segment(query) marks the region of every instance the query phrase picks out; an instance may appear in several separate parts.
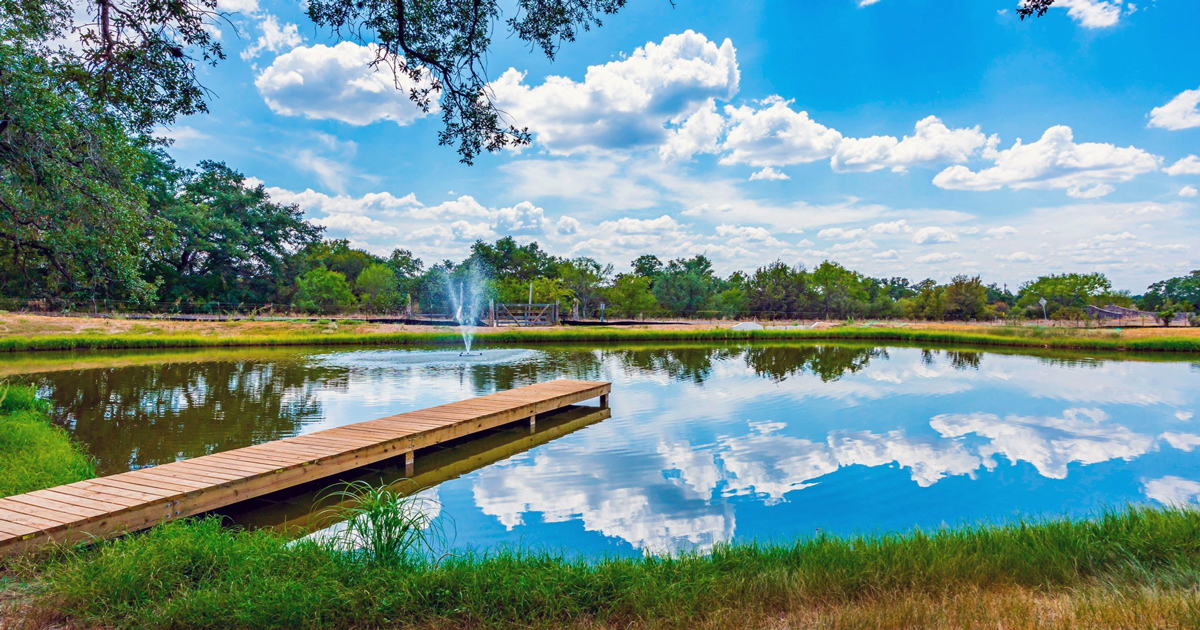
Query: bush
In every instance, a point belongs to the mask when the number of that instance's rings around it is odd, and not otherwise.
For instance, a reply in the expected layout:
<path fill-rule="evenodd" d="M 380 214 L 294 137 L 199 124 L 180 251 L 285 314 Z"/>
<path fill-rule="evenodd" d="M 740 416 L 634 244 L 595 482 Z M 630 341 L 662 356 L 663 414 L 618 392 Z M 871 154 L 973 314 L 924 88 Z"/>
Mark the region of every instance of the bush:
<path fill-rule="evenodd" d="M 347 309 L 354 305 L 355 298 L 345 277 L 342 273 L 331 271 L 322 266 L 309 271 L 297 281 L 298 289 L 294 305 L 300 310 L 325 314 L 336 313 Z"/>

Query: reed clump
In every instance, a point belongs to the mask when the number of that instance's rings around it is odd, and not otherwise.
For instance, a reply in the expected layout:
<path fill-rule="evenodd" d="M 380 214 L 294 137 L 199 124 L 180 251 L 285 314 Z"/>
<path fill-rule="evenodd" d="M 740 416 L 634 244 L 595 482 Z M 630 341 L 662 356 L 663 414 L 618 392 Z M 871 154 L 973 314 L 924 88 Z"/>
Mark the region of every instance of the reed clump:
<path fill-rule="evenodd" d="M 1059 519 L 855 537 L 816 536 L 783 543 L 750 543 L 718 546 L 708 554 L 583 558 L 542 551 L 459 552 L 440 555 L 427 544 L 404 547 L 402 562 L 380 562 L 376 553 L 354 554 L 324 538 L 293 541 L 276 533 L 235 531 L 213 518 L 172 523 L 140 535 L 86 549 L 61 550 L 27 569 L 42 585 L 28 611 L 54 611 L 54 623 L 127 628 L 286 628 L 429 627 L 433 628 L 624 627 L 998 627 L 1075 627 L 1092 623 L 1114 628 L 1130 614 L 1161 627 L 1177 627 L 1200 618 L 1196 597 L 1200 576 L 1200 512 L 1186 508 L 1130 508 L 1082 520 Z M 395 509 L 376 503 L 367 512 Z"/>
<path fill-rule="evenodd" d="M 23 493 L 90 478 L 95 475 L 94 460 L 63 429 L 51 424 L 49 414 L 49 403 L 38 398 L 33 387 L 0 383 L 0 497 Z"/>

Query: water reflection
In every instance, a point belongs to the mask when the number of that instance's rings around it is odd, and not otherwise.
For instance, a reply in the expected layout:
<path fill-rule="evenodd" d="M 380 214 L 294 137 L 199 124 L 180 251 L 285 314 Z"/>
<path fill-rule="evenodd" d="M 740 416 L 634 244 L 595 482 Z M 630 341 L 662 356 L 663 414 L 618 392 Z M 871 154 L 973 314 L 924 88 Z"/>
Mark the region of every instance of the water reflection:
<path fill-rule="evenodd" d="M 485 357 L 469 360 L 421 349 L 298 349 L 213 356 L 197 352 L 149 362 L 127 357 L 122 365 L 48 368 L 54 357 L 40 357 L 37 372 L 24 377 L 39 383 L 55 404 L 57 418 L 98 455 L 106 472 L 194 456 L 563 377 L 614 381 L 611 417 L 539 425 L 536 435 L 515 427 L 418 458 L 417 486 L 435 488 L 444 513 L 453 517 L 460 543 L 483 547 L 516 542 L 593 552 L 638 553 L 710 548 L 715 543 L 736 539 L 784 537 L 816 531 L 887 531 L 1017 515 L 1081 513 L 1129 502 L 1200 502 L 1200 394 L 1193 359 L 1122 360 L 1125 356 L 1048 352 L 1034 356 L 1014 351 L 801 343 L 679 345 L 539 346 L 526 349 L 485 349 Z M 243 507 L 238 520 L 252 526 L 323 527 L 311 518 L 315 487 Z M 401 469 L 382 467 L 358 472 L 361 477 L 392 484 L 405 474 Z M 0 371 L 17 372 L 17 365 L 0 359 Z"/>

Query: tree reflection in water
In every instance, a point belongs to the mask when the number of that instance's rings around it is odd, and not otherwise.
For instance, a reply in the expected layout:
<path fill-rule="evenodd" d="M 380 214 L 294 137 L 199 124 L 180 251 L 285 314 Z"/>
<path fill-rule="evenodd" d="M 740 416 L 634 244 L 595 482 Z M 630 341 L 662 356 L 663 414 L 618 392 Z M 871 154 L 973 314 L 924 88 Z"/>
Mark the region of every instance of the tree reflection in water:
<path fill-rule="evenodd" d="M 52 404 L 54 421 L 69 428 L 97 459 L 99 474 L 112 474 L 134 468 L 156 465 L 297 435 L 304 423 L 319 419 L 322 413 L 315 389 L 346 388 L 346 371 L 314 366 L 302 360 L 249 360 L 160 364 L 52 372 L 39 375 L 35 380 Z"/>

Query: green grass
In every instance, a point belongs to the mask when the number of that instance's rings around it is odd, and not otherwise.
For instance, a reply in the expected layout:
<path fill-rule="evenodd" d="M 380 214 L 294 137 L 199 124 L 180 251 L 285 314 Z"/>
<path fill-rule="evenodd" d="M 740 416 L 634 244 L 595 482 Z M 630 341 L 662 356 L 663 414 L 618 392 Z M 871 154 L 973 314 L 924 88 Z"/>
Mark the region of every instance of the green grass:
<path fill-rule="evenodd" d="M 603 328 L 481 331 L 476 337 L 480 344 L 519 344 L 561 342 L 782 340 L 853 340 L 949 343 L 984 346 L 1156 352 L 1200 352 L 1200 337 L 1155 337 L 1124 339 L 1110 335 L 1086 336 L 1070 330 L 1005 327 L 986 332 L 902 328 L 841 327 L 814 331 L 796 330 L 734 331 L 726 329 L 660 330 Z M 0 352 L 113 349 L 142 349 L 253 346 L 346 345 L 461 345 L 461 336 L 455 331 L 437 332 L 283 334 L 268 336 L 197 336 L 179 335 L 145 336 L 123 334 L 103 335 L 90 334 L 13 337 L 0 339 Z"/>
<path fill-rule="evenodd" d="M 90 478 L 95 474 L 93 461 L 65 431 L 49 422 L 49 404 L 38 398 L 32 387 L 0 384 L 0 497 L 22 493 Z"/>
<path fill-rule="evenodd" d="M 144 534 L 82 550 L 62 550 L 30 566 L 9 569 L 43 584 L 32 596 L 29 616 L 87 626 L 133 628 L 276 628 L 457 627 L 490 628 L 567 627 L 710 627 L 780 626 L 779 619 L 839 619 L 835 627 L 924 627 L 919 619 L 977 619 L 955 625 L 997 628 L 996 614 L 1019 621 L 1048 597 L 1064 594 L 1072 617 L 1055 608 L 1060 627 L 1072 627 L 1081 619 L 1118 620 L 1132 614 L 1159 627 L 1183 627 L 1200 620 L 1200 512 L 1186 509 L 1131 508 L 1085 520 L 1052 520 L 996 526 L 984 525 L 905 534 L 841 538 L 822 535 L 786 543 L 721 545 L 708 555 L 574 559 L 553 553 L 518 551 L 409 557 L 407 563 L 383 562 L 375 554 L 346 554 L 330 544 L 308 541 L 294 543 L 276 533 L 232 531 L 215 519 L 171 523 Z"/>

